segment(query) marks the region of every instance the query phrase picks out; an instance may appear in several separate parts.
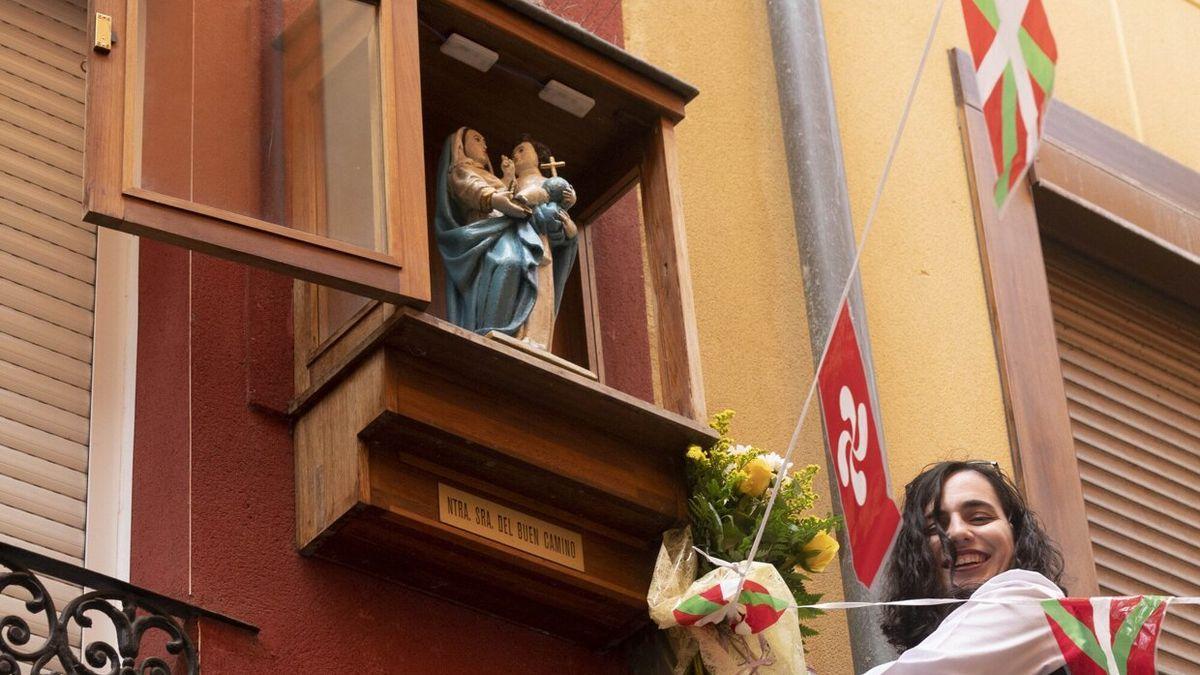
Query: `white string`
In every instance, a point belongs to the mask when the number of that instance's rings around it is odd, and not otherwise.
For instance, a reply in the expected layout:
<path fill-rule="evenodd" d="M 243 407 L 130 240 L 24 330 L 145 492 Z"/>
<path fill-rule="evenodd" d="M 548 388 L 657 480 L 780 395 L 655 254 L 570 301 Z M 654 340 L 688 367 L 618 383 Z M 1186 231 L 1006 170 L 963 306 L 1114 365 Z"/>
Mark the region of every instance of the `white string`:
<path fill-rule="evenodd" d="M 1147 594 L 1127 596 L 1097 596 L 1065 598 L 967 598 L 921 598 L 890 601 L 835 601 L 811 604 L 787 604 L 785 609 L 847 610 L 863 608 L 893 606 L 931 606 L 951 604 L 1029 605 L 1052 601 L 1073 599 L 1104 600 L 1127 600 L 1146 597 Z M 712 556 L 699 547 L 693 546 L 692 550 L 709 561 L 714 567 L 729 569 L 739 573 L 744 569 L 748 571 L 751 564 L 749 560 L 734 563 Z M 1149 594 L 1163 599 L 1166 604 L 1200 605 L 1200 596 L 1172 596 Z M 735 610 L 740 603 L 731 602 L 726 606 L 726 610 Z M 737 592 L 727 597 L 740 598 L 741 586 L 739 585 Z M 746 581 L 744 575 L 740 581 Z"/>
<path fill-rule="evenodd" d="M 935 12 L 916 72 L 908 93 L 907 99 L 875 192 L 872 204 L 856 247 L 855 257 L 836 306 L 839 312 L 852 286 L 858 270 L 866 240 L 873 224 L 886 182 L 894 160 L 936 32 L 945 0 L 939 0 Z M 751 562 L 755 560 L 769 517 L 790 466 L 790 460 L 798 443 L 818 382 L 817 377 L 828 353 L 834 331 L 835 314 L 824 342 L 821 354 L 799 416 L 778 473 L 759 527 L 746 559 Z M 735 597 L 739 597 L 746 578 L 746 571 L 743 569 Z"/>
<path fill-rule="evenodd" d="M 837 601 L 804 605 L 792 604 L 787 606 L 794 609 L 841 610 L 889 606 L 930 606 L 948 604 L 959 604 L 1023 605 L 1040 604 L 1049 600 L 1053 601 L 1084 598 L 1055 598 L 1037 599 L 1033 598 L 987 599 L 924 598 L 894 601 L 870 602 Z M 1200 605 L 1200 597 L 1190 596 L 1156 596 L 1162 598 L 1168 605 Z M 1127 600 L 1145 596 L 1093 596 L 1090 600 Z"/>
<path fill-rule="evenodd" d="M 707 559 L 714 567 L 731 569 L 740 573 L 743 567 L 748 571 L 751 561 L 747 560 L 738 563 L 734 563 L 712 556 L 705 551 L 698 547 L 694 546 L 691 548 L 697 553 Z"/>
<path fill-rule="evenodd" d="M 811 604 L 787 604 L 784 609 L 843 610 L 890 606 L 932 606 L 950 604 L 1030 605 L 1043 603 L 1049 601 L 1086 599 L 1091 600 L 1128 600 L 1146 597 L 1147 594 L 1128 596 L 1097 596 L 1065 598 L 957 598 L 921 598 L 890 601 L 835 601 Z M 742 575 L 739 581 L 743 583 L 752 563 L 749 559 L 735 563 L 712 556 L 699 547 L 693 546 L 692 550 L 709 561 L 714 567 L 729 569 Z M 1168 605 L 1200 605 L 1200 596 L 1172 596 L 1149 594 L 1161 598 Z M 726 613 L 732 615 L 736 613 L 740 604 L 740 602 L 729 602 L 724 608 Z M 740 599 L 743 586 L 739 583 L 737 592 L 727 597 Z"/>

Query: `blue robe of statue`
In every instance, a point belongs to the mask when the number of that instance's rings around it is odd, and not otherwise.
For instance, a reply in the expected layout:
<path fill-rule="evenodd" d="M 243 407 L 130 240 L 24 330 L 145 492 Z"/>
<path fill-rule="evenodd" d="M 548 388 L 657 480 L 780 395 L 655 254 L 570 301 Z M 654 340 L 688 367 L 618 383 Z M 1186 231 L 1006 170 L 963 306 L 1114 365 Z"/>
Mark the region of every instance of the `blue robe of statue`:
<path fill-rule="evenodd" d="M 519 220 L 505 216 L 485 217 L 468 222 L 452 191 L 451 174 L 457 164 L 465 159 L 462 149 L 463 129 L 447 138 L 438 168 L 435 222 L 437 244 L 447 272 L 447 311 L 449 320 L 461 327 L 482 334 L 494 330 L 514 336 L 529 316 L 538 295 L 537 269 L 544 252 L 539 230 L 548 233 L 553 261 L 556 308 L 575 258 L 578 239 L 563 237 L 560 224 L 555 233 L 553 213 L 559 206 L 553 202 L 537 206 L 533 215 Z"/>

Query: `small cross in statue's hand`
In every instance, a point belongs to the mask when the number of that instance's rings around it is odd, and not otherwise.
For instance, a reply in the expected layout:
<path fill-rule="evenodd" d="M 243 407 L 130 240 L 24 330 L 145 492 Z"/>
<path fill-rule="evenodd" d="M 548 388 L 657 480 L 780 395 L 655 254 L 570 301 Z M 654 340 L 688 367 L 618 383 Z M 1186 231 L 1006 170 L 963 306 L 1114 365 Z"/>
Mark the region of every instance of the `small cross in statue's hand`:
<path fill-rule="evenodd" d="M 548 163 L 539 164 L 540 169 L 548 169 L 551 171 L 552 177 L 558 177 L 557 168 L 560 167 L 565 166 L 566 162 L 556 161 L 554 157 L 550 155 Z"/>

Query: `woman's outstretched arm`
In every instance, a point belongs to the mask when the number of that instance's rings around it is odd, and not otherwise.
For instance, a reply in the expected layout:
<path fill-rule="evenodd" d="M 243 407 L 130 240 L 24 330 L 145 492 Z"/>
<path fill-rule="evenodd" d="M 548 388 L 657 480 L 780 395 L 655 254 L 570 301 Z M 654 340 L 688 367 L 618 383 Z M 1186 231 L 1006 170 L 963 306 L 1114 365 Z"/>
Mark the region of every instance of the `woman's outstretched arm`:
<path fill-rule="evenodd" d="M 879 665 L 866 675 L 958 675 L 963 673 L 1045 675 L 1063 667 L 1065 661 L 1048 623 L 1040 601 L 1063 598 L 1061 590 L 1052 582 L 1040 574 L 1024 570 L 1009 570 L 990 579 L 972 595 L 972 600 L 999 601 L 1019 601 L 1013 604 L 995 604 L 991 602 L 969 602 L 952 612 L 930 636 L 892 662 Z"/>

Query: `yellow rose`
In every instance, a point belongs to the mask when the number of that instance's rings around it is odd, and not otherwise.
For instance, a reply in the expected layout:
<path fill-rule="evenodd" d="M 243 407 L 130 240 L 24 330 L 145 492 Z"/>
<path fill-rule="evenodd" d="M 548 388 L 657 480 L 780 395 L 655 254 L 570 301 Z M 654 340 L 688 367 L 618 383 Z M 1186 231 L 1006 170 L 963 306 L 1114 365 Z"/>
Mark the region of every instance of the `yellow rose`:
<path fill-rule="evenodd" d="M 802 565 L 807 570 L 814 573 L 821 573 L 835 557 L 839 549 L 838 541 L 825 531 L 819 531 L 814 536 L 804 547 L 803 552 L 813 554 L 806 558 Z"/>
<path fill-rule="evenodd" d="M 760 457 L 756 457 L 745 465 L 744 470 L 746 475 L 737 488 L 744 494 L 754 497 L 760 496 L 770 484 L 773 477 L 773 473 L 767 461 Z"/>
<path fill-rule="evenodd" d="M 691 445 L 688 449 L 686 455 L 688 458 L 696 461 L 701 461 L 705 459 L 705 455 L 702 449 L 697 445 Z"/>

